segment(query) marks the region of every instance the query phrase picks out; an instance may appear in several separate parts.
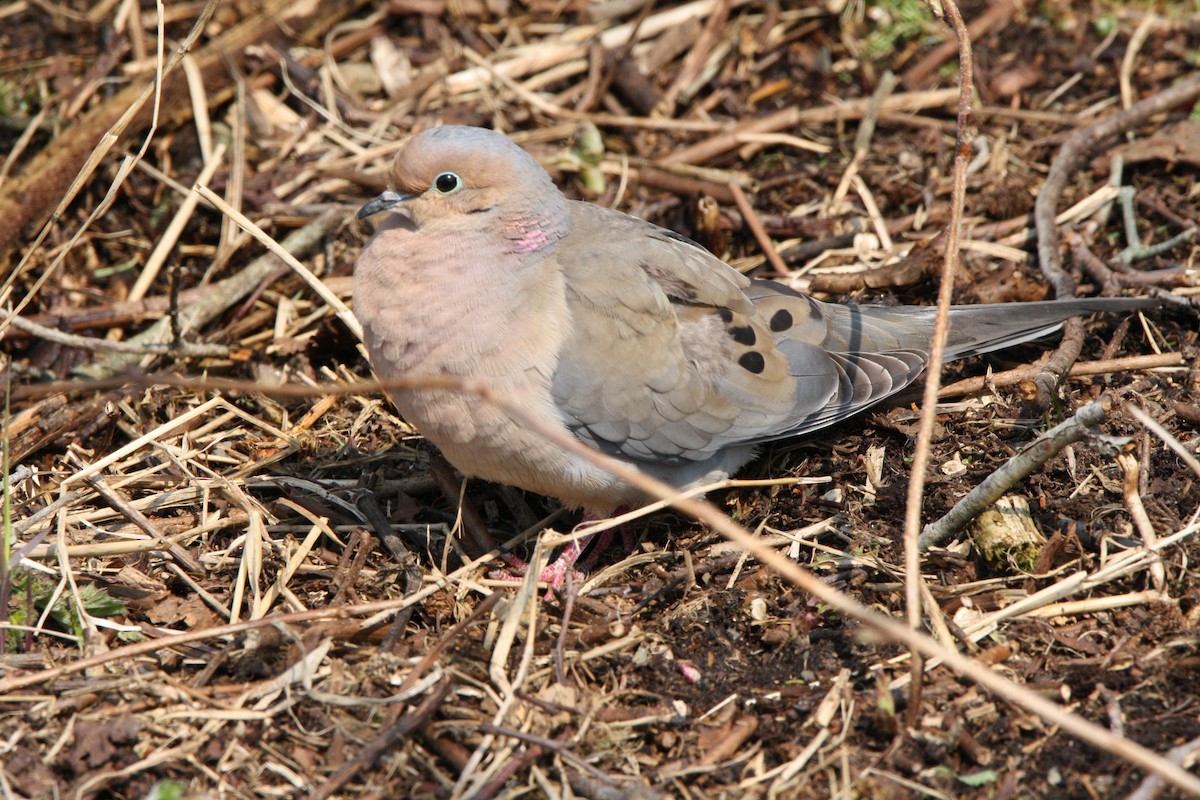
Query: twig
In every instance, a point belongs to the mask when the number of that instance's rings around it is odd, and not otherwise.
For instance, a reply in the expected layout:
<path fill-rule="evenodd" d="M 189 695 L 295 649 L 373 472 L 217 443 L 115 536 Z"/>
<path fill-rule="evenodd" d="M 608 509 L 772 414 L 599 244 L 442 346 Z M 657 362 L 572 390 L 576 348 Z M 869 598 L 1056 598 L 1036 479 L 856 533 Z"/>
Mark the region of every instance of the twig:
<path fill-rule="evenodd" d="M 1120 707 L 1120 695 L 1102 683 L 1098 685 L 1098 692 L 1105 702 L 1107 712 L 1109 719 L 1109 727 L 1117 736 L 1125 736 L 1124 716 Z"/>
<path fill-rule="evenodd" d="M 128 498 L 120 491 L 112 487 L 98 475 L 93 475 L 85 479 L 87 484 L 117 511 L 148 535 L 190 572 L 194 574 L 202 574 L 205 570 L 191 555 L 188 550 L 178 543 L 172 541 L 147 517 L 139 510 L 131 505 Z M 72 452 L 73 461 L 82 468 L 89 466 L 76 453 Z"/>
<path fill-rule="evenodd" d="M 1168 760 L 1183 767 L 1189 767 L 1195 763 L 1197 753 L 1200 753 L 1200 736 L 1190 741 L 1169 750 L 1164 756 Z M 1127 796 L 1126 800 L 1153 800 L 1160 795 L 1165 785 L 1164 780 L 1158 774 L 1146 776 L 1135 790 Z"/>
<path fill-rule="evenodd" d="M 1074 364 L 1067 374 L 1067 378 L 1080 378 L 1126 371 L 1134 371 L 1187 366 L 1187 361 L 1182 354 L 1169 352 L 1090 361 Z M 946 386 L 938 394 L 943 399 L 976 393 L 990 387 L 1010 386 L 1033 380 L 1041 371 L 1041 366 L 1034 364 L 990 375 L 968 378 Z"/>
<path fill-rule="evenodd" d="M 194 187 L 196 192 L 233 220 L 291 268 L 334 312 L 352 334 L 358 339 L 362 339 L 363 334 L 361 325 L 345 303 L 291 253 L 287 247 L 283 246 L 268 235 L 258 226 L 230 205 L 222 198 L 203 185 L 198 184 Z"/>
<path fill-rule="evenodd" d="M 1039 266 L 1059 299 L 1075 296 L 1075 281 L 1062 267 L 1054 218 L 1059 199 L 1069 179 L 1082 165 L 1087 157 L 1106 140 L 1141 123 L 1152 116 L 1200 97 L 1200 76 L 1195 76 L 1135 104 L 1127 110 L 1115 113 L 1092 125 L 1072 133 L 1063 144 L 1053 162 L 1035 203 L 1035 220 Z M 1039 392 L 1038 404 L 1047 407 L 1062 378 L 1078 356 L 1082 346 L 1082 328 L 1076 320 L 1064 323 L 1062 344 L 1036 379 Z"/>
<path fill-rule="evenodd" d="M 16 141 L 0 166 L 0 188 L 2 188 L 13 165 L 19 162 L 22 156 L 35 135 L 39 132 L 42 124 L 53 107 L 47 104 L 42 106 L 36 115 L 31 118 L 23 131 Z"/>
<path fill-rule="evenodd" d="M 1123 472 L 1122 491 L 1125 505 L 1142 539 L 1144 545 L 1149 549 L 1153 549 L 1157 542 L 1157 536 L 1147 514 L 1139 492 L 1139 462 L 1136 456 L 1127 452 L 1121 452 L 1116 455 L 1116 460 Z M 1162 594 L 1165 587 L 1165 569 L 1161 560 L 1157 560 L 1150 565 L 1150 574 L 1155 589 Z"/>
<path fill-rule="evenodd" d="M 587 44 L 561 41 L 554 43 L 539 43 L 511 49 L 504 54 L 510 56 L 495 66 L 477 62 L 475 67 L 449 75 L 443 81 L 445 91 L 451 95 L 457 95 L 485 86 L 489 76 L 504 79 L 505 83 L 536 72 L 540 72 L 572 59 L 587 57 Z M 690 19 L 698 19 L 710 15 L 721 0 L 694 0 L 688 3 L 670 8 L 648 17 L 636 24 L 636 36 L 643 40 L 653 37 Z M 597 38 L 603 47 L 610 49 L 626 43 L 635 31 L 635 25 L 627 23 L 604 30 Z M 599 119 L 600 115 L 581 115 L 593 119 L 597 125 L 606 124 Z M 745 5 L 749 0 L 732 0 L 733 7 Z M 634 118 L 649 122 L 648 118 Z"/>
<path fill-rule="evenodd" d="M 509 782 L 518 771 L 542 757 L 546 750 L 540 745 L 534 744 L 520 750 L 513 748 L 505 748 L 496 757 L 496 762 L 492 766 L 488 780 L 484 783 L 473 788 L 469 796 L 470 800 L 493 800 Z M 484 732 L 490 735 L 496 734 L 485 723 Z"/>
<path fill-rule="evenodd" d="M 21 318 L 47 326 L 52 325 L 58 330 L 78 331 L 95 328 L 110 328 L 161 316 L 170 310 L 172 301 L 177 299 L 179 305 L 188 305 L 213 291 L 213 286 L 203 285 L 180 291 L 176 299 L 166 295 L 151 297 L 135 303 L 119 302 L 81 309 L 55 305 L 51 311 Z M 29 335 L 19 329 L 9 336 L 23 336 Z"/>
<path fill-rule="evenodd" d="M 1090 250 L 1082 236 L 1074 231 L 1069 231 L 1064 235 L 1076 263 L 1083 267 L 1102 287 L 1102 294 L 1112 296 L 1119 295 L 1122 288 L 1137 288 L 1187 285 L 1190 281 L 1187 268 L 1182 267 L 1145 271 L 1117 271 L 1112 269 Z M 1193 227 L 1172 239 L 1177 239 L 1187 233 L 1187 239 L 1197 231 Z M 1179 242 L 1171 241 L 1171 248 Z"/>
<path fill-rule="evenodd" d="M 871 100 L 863 117 L 855 137 L 854 149 L 850 164 L 845 169 L 832 198 L 831 205 L 836 208 L 840 208 L 849 189 L 854 177 L 858 176 L 859 167 L 869 150 L 883 104 L 894 92 L 897 80 L 895 74 L 889 70 L 883 74 L 871 96 Z"/>
<path fill-rule="evenodd" d="M 919 538 L 926 472 L 931 458 L 931 445 L 937 411 L 937 400 L 949 326 L 949 317 L 959 256 L 959 243 L 964 209 L 967 171 L 974 125 L 972 117 L 973 59 L 970 40 L 960 13 L 953 0 L 942 0 L 942 9 L 958 40 L 960 68 L 956 144 L 953 172 L 953 185 L 944 261 L 939 288 L 935 321 L 925 379 L 920 420 L 906 498 L 904 535 L 906 606 L 909 627 L 916 631 L 921 626 L 921 586 L 922 578 Z M 922 653 L 914 646 L 912 650 L 912 685 L 908 715 L 908 726 L 916 727 L 921 713 L 921 690 L 923 683 Z"/>
<path fill-rule="evenodd" d="M 1189 403 L 1176 400 L 1169 401 L 1169 404 L 1171 409 L 1177 417 L 1195 427 L 1200 427 L 1200 406 Z"/>
<path fill-rule="evenodd" d="M 195 330 L 206 324 L 250 293 L 267 278 L 281 270 L 275 255 L 264 255 L 254 261 L 237 274 L 212 285 L 193 302 L 189 303 L 180 309 L 180 321 L 185 330 Z M 338 225 L 344 217 L 340 212 L 331 210 L 287 237 L 282 243 L 274 246 L 301 257 L 321 245 L 326 235 Z M 112 356 L 80 369 L 82 373 L 102 379 L 130 366 L 138 360 L 127 357 Z M 168 334 L 169 320 L 163 317 L 145 331 L 130 339 L 130 343 L 142 345 L 162 340 Z"/>
<path fill-rule="evenodd" d="M 1075 572 L 1036 592 L 999 609 L 986 614 L 964 625 L 962 631 L 970 640 L 979 641 L 993 634 L 1003 621 L 1027 616 L 1042 617 L 1056 613 L 1091 613 L 1104 608 L 1146 603 L 1151 599 L 1143 594 L 1134 600 L 1129 593 L 1118 598 L 1106 597 L 1089 597 L 1085 600 L 1058 603 L 1062 599 L 1078 594 L 1091 594 L 1099 587 L 1142 571 L 1152 559 L 1160 559 L 1165 548 L 1195 538 L 1200 529 L 1200 523 L 1194 521 L 1191 525 L 1159 540 L 1157 546 L 1152 550 L 1138 548 L 1123 551 L 1108 559 L 1093 572 Z M 896 681 L 908 680 L 906 675 Z M 1155 598 L 1162 597 L 1157 593 L 1153 593 Z"/>
<path fill-rule="evenodd" d="M 1140 244 L 1124 248 L 1115 257 L 1118 263 L 1129 264 L 1139 260 L 1145 260 L 1167 252 L 1195 237 L 1198 228 L 1192 226 L 1162 241 L 1152 245 Z"/>
<path fill-rule="evenodd" d="M 358 499 L 357 506 L 377 536 L 404 571 L 404 593 L 407 597 L 421 589 L 421 575 L 416 557 L 409 550 L 401 536 L 389 521 L 375 494 L 367 490 Z M 393 619 L 381 645 L 382 652 L 394 652 L 407 628 L 412 612 L 412 607 L 403 610 Z"/>
<path fill-rule="evenodd" d="M 783 276 L 788 273 L 787 265 L 781 257 L 777 249 L 762 225 L 752 206 L 742 190 L 737 184 L 730 182 L 728 187 L 738 208 L 742 215 L 744 221 L 758 243 L 765 256 L 775 270 L 777 275 Z"/>
<path fill-rule="evenodd" d="M 658 101 L 657 90 L 640 70 L 630 57 L 639 37 L 639 31 L 654 6 L 653 0 L 641 0 L 638 12 L 630 24 L 629 37 L 617 48 L 606 49 L 597 45 L 602 74 L 588 102 L 581 101 L 577 109 L 583 112 L 589 111 L 607 95 L 611 87 L 615 85 L 623 96 L 630 101 L 637 111 L 644 115 L 649 115 Z M 597 51 L 593 50 L 594 58 Z"/>
<path fill-rule="evenodd" d="M 230 348 L 224 345 L 178 341 L 164 343 L 152 342 L 141 343 L 116 341 L 80 336 L 44 326 L 26 319 L 15 317 L 9 320 L 12 327 L 41 339 L 69 347 L 92 351 L 101 351 L 139 355 L 172 355 L 184 358 L 215 357 L 227 357 L 230 353 Z"/>
<path fill-rule="evenodd" d="M 925 549 L 942 544 L 993 503 L 1010 488 L 1052 457 L 1068 444 L 1081 440 L 1088 434 L 1089 428 L 1099 423 L 1111 407 L 1111 399 L 1105 396 L 1100 400 L 1084 406 L 1071 418 L 1051 429 L 993 473 L 964 497 L 942 518 L 926 526 L 920 537 L 920 548 Z"/>
<path fill-rule="evenodd" d="M 158 274 L 198 206 L 200 198 L 195 193 L 189 193 L 183 200 L 145 264 L 141 273 L 128 294 L 126 302 L 137 302 L 145 297 Z M 211 154 L 206 152 L 207 160 L 196 179 L 197 183 L 204 184 L 211 180 L 217 169 L 222 165 L 226 148 L 222 141 Z M 194 62 L 189 60 L 184 62 L 192 64 L 194 69 Z"/>
<path fill-rule="evenodd" d="M 1162 21 L 1155 14 L 1149 13 L 1143 17 L 1130 37 L 1123 55 L 1119 73 L 1119 87 L 1121 100 L 1123 108 L 1128 109 L 1132 107 L 1133 101 L 1133 92 L 1131 76 L 1134 70 L 1134 63 L 1137 54 L 1144 44 L 1153 28 Z"/>
<path fill-rule="evenodd" d="M 1058 617 L 1100 613 L 1116 609 L 1136 606 L 1143 607 L 1149 604 L 1163 601 L 1163 594 L 1155 589 L 1118 595 L 1110 595 L 1091 597 L 1082 600 L 1051 603 L 1026 612 L 1020 616 L 1037 619 L 1046 619 Z M 1161 557 L 1155 553 L 1149 557 L 1155 560 L 1138 566 L 1151 568 L 1156 564 L 1161 563 Z"/>
<path fill-rule="evenodd" d="M 905 71 L 901 81 L 906 88 L 914 89 L 922 85 L 930 75 L 956 54 L 960 46 L 957 41 L 947 41 L 933 49 Z M 978 39 L 990 31 L 1003 29 L 1013 14 L 1022 4 L 1013 0 L 1002 0 L 989 4 L 986 10 L 967 27 L 968 36 L 972 39 Z"/>
<path fill-rule="evenodd" d="M 610 785 L 619 785 L 625 781 L 618 780 L 593 766 L 568 748 L 562 742 L 485 721 L 480 727 L 483 732 L 511 738 L 537 746 L 560 755 L 579 768 Z"/>
<path fill-rule="evenodd" d="M 567 569 L 565 574 L 564 595 L 562 602 L 562 613 L 559 633 L 555 641 L 552 654 L 552 662 L 555 678 L 559 684 L 566 684 L 565 651 L 567 646 L 568 636 L 578 594 L 575 584 L 574 569 Z"/>
<path fill-rule="evenodd" d="M 439 455 L 431 460 L 429 470 L 444 496 L 449 502 L 458 506 L 462 519 L 465 549 L 472 558 L 482 553 L 495 549 L 495 542 L 488 529 L 486 522 L 465 494 L 464 483 L 457 478 L 449 464 Z"/>
<path fill-rule="evenodd" d="M 1193 238 L 1198 231 L 1194 222 L 1180 222 L 1184 229 L 1177 234 L 1153 245 L 1144 244 L 1138 232 L 1134 208 L 1136 189 L 1132 186 L 1120 187 L 1117 200 L 1122 210 L 1122 219 L 1125 230 L 1127 246 L 1118 253 L 1114 259 L 1120 265 L 1127 266 L 1137 261 L 1144 260 L 1160 255 Z"/>
<path fill-rule="evenodd" d="M 681 66 L 665 92 L 659 104 L 665 116 L 674 116 L 678 98 L 694 83 L 699 76 L 710 54 L 723 35 L 733 3 L 729 0 L 716 0 L 703 29 L 697 39 L 687 53 Z"/>
<path fill-rule="evenodd" d="M 356 753 L 354 757 L 340 768 L 321 786 L 313 791 L 309 796 L 312 800 L 324 800 L 337 792 L 358 773 L 372 764 L 385 752 L 390 749 L 403 737 L 422 727 L 442 704 L 453 685 L 453 680 L 447 676 L 420 706 L 400 719 Z"/>
<path fill-rule="evenodd" d="M 769 133 L 804 125 L 811 125 L 863 117 L 872 104 L 872 98 L 863 98 L 843 103 L 810 109 L 788 108 L 767 116 L 741 123 L 733 128 L 694 145 L 674 150 L 659 160 L 664 164 L 696 164 L 707 163 L 726 152 L 736 149 L 745 143 L 744 135 L 750 133 Z M 924 92 L 904 93 L 888 97 L 882 104 L 881 112 L 912 111 L 944 107 L 959 96 L 957 88 Z"/>
<path fill-rule="evenodd" d="M 1123 408 L 1128 413 L 1133 416 L 1145 427 L 1157 436 L 1200 478 L 1200 461 L 1191 452 L 1152 417 L 1142 409 L 1132 404 L 1127 403 Z"/>
<path fill-rule="evenodd" d="M 352 602 L 354 598 L 350 594 L 358 580 L 367 559 L 378 543 L 373 536 L 363 530 L 355 530 L 346 546 L 341 552 L 341 556 L 331 579 L 332 585 L 335 589 L 333 596 L 329 601 L 331 605 L 345 605 L 348 601 Z M 266 608 L 267 603 L 260 604 Z"/>
<path fill-rule="evenodd" d="M 1050 407 L 1064 376 L 1077 361 L 1082 351 L 1084 338 L 1083 326 L 1078 318 L 1072 318 L 1065 321 L 1061 328 L 1061 338 L 1057 348 L 1044 362 L 1034 381 L 1037 390 L 1035 399 L 1036 407 L 1043 409 Z M 1068 296 L 1074 296 L 1074 289 Z"/>

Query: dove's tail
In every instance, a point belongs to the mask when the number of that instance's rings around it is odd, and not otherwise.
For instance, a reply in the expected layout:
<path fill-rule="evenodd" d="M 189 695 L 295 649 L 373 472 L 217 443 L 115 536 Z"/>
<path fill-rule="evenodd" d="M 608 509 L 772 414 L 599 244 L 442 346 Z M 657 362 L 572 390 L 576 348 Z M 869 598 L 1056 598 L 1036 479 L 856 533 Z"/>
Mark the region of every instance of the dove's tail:
<path fill-rule="evenodd" d="M 951 326 L 947 344 L 947 361 L 1015 345 L 1039 338 L 1055 331 L 1069 318 L 1090 313 L 1120 313 L 1161 307 L 1161 301 L 1150 298 L 1083 298 L 1051 301 L 997 304 L 977 306 L 955 306 L 951 308 Z"/>
<path fill-rule="evenodd" d="M 1151 298 L 1080 298 L 1064 300 L 957 306 L 952 307 L 945 360 L 949 361 L 1031 341 L 1053 332 L 1068 318 L 1095 312 L 1118 313 L 1160 307 L 1161 302 Z M 824 343 L 827 349 L 842 353 L 885 352 L 892 350 L 928 349 L 917 343 L 931 342 L 936 311 L 933 307 L 889 307 L 862 306 L 849 308 L 849 313 L 836 325 L 830 326 L 831 340 Z"/>

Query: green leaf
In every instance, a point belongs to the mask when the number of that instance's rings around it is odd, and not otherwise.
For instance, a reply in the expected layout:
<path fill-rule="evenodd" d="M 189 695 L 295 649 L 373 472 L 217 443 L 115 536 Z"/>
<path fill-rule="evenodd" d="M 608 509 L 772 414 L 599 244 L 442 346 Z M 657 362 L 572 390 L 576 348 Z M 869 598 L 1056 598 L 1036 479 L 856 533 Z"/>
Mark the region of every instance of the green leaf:
<path fill-rule="evenodd" d="M 957 776 L 958 781 L 968 786 L 977 787 L 998 781 L 999 777 L 998 773 L 993 770 L 984 770 L 976 773 Z"/>
<path fill-rule="evenodd" d="M 145 800 L 179 800 L 183 797 L 185 787 L 183 783 L 178 781 L 163 781 L 154 785 L 145 797 Z"/>

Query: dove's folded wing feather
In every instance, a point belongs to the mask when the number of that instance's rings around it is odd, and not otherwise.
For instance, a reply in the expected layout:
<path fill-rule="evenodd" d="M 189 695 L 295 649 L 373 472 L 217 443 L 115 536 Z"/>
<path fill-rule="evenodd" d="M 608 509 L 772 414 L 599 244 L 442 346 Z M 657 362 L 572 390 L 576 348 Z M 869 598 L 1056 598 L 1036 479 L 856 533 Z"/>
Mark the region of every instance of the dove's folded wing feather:
<path fill-rule="evenodd" d="M 686 238 L 598 206 L 576 204 L 572 206 L 573 238 L 555 254 L 564 271 L 573 328 L 562 350 L 551 389 L 569 428 L 595 447 L 641 461 L 676 463 L 706 460 L 725 447 L 751 444 L 826 425 L 849 415 L 910 383 L 924 366 L 924 354 L 910 350 L 865 354 L 827 352 L 823 344 L 831 337 L 822 305 L 775 283 L 752 282 Z M 639 249 L 594 247 L 600 237 L 612 241 L 639 239 Z"/>

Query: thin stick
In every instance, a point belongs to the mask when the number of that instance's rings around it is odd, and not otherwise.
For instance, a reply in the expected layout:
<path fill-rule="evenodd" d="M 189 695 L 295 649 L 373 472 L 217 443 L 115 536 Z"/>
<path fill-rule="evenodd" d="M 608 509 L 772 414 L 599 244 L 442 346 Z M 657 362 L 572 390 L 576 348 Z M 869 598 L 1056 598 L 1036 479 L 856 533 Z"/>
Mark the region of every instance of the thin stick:
<path fill-rule="evenodd" d="M 140 275 L 126 298 L 126 302 L 138 302 L 144 298 L 195 211 L 200 199 L 198 195 L 190 192 L 184 199 L 147 261 Z M 222 141 L 216 147 L 204 165 L 197 179 L 197 183 L 204 184 L 211 180 L 217 169 L 222 165 L 226 147 Z"/>
<path fill-rule="evenodd" d="M 1197 753 L 1200 752 L 1200 736 L 1190 741 L 1169 750 L 1166 755 L 1167 759 L 1182 766 L 1190 766 L 1195 763 Z M 1126 800 L 1152 800 L 1161 793 L 1163 786 L 1163 779 L 1157 775 L 1147 775 L 1131 794 L 1127 796 Z"/>
<path fill-rule="evenodd" d="M 12 327 L 41 339 L 54 342 L 69 347 L 92 351 L 101 351 L 143 355 L 176 355 L 182 357 L 227 357 L 231 351 L 228 346 L 215 344 L 182 342 L 159 343 L 149 342 L 145 343 L 114 341 L 81 336 L 47 327 L 23 318 L 15 317 L 9 321 Z"/>
<path fill-rule="evenodd" d="M 514 80 L 535 72 L 540 72 L 571 59 L 586 57 L 588 44 L 581 42 L 565 40 L 551 44 L 541 43 L 511 49 L 505 54 L 511 56 L 492 68 L 484 64 L 447 76 L 444 81 L 445 91 L 451 95 L 457 95 L 486 86 L 489 75 Z M 650 16 L 635 25 L 629 23 L 613 27 L 600 33 L 597 38 L 605 49 L 611 49 L 625 45 L 634 33 L 641 40 L 650 38 L 690 20 L 708 17 L 722 0 L 695 0 Z M 744 6 L 749 0 L 734 0 L 732 7 Z M 594 33 L 594 31 L 578 31 L 582 34 Z"/>
<path fill-rule="evenodd" d="M 128 498 L 119 490 L 113 488 L 98 475 L 92 475 L 85 479 L 88 485 L 116 510 L 123 515 L 155 541 L 163 543 L 163 548 L 192 573 L 200 574 L 204 572 L 203 568 L 191 555 L 188 550 L 177 543 L 168 541 L 168 537 L 143 513 L 131 505 Z M 88 466 L 76 452 L 69 452 L 71 459 L 77 466 L 84 467 Z"/>
<path fill-rule="evenodd" d="M 1050 604 L 1029 611 L 1022 615 L 1029 618 L 1042 619 L 1065 616 L 1075 616 L 1081 614 L 1094 614 L 1110 610 L 1162 602 L 1164 598 L 1160 591 L 1147 590 L 1119 595 L 1087 598 L 1083 600 L 1071 601 Z M 1157 561 L 1150 564 L 1151 570 L 1156 565 L 1161 566 L 1161 562 Z"/>
<path fill-rule="evenodd" d="M 102 471 L 112 464 L 126 457 L 148 443 L 154 442 L 179 427 L 186 424 L 212 410 L 223 405 L 225 401 L 219 397 L 215 397 L 170 420 L 115 450 L 81 470 L 70 475 L 61 482 L 60 488 L 65 488 L 73 483 L 79 482 Z"/>
<path fill-rule="evenodd" d="M 214 148 L 211 122 L 208 112 L 208 100 L 205 92 L 201 69 L 195 58 L 189 52 L 181 61 L 188 89 L 201 157 L 206 162 L 213 160 Z M 209 179 L 201 179 L 202 183 Z"/>
<path fill-rule="evenodd" d="M 362 327 L 347 305 L 303 264 L 247 217 L 227 203 L 224 199 L 206 187 L 198 183 L 193 187 L 196 192 L 258 240 L 269 250 L 292 269 L 335 313 L 355 337 L 361 340 L 363 336 Z"/>
<path fill-rule="evenodd" d="M 50 111 L 51 105 L 44 105 L 29 122 L 16 141 L 0 166 L 0 188 L 2 188 L 13 165 L 18 162 L 36 133 L 37 134 Z"/>
<path fill-rule="evenodd" d="M 762 225 L 761 221 L 740 186 L 730 181 L 728 186 L 743 219 L 758 243 L 760 248 L 778 275 L 782 276 L 788 274 L 788 269 L 777 249 Z"/>
<path fill-rule="evenodd" d="M 1200 75 L 1179 82 L 1170 88 L 1137 103 L 1126 110 L 1111 115 L 1090 126 L 1075 131 L 1065 141 L 1052 163 L 1049 172 L 1036 200 L 1034 213 L 1037 236 L 1037 250 L 1040 270 L 1054 289 L 1056 298 L 1069 298 L 1075 296 L 1075 280 L 1063 269 L 1054 217 L 1058 201 L 1069 179 L 1075 174 L 1086 158 L 1106 140 L 1143 122 L 1153 116 L 1200 97 Z M 1063 328 L 1063 341 L 1037 378 L 1039 404 L 1047 407 L 1061 380 L 1077 357 L 1082 344 L 1082 329 L 1077 321 L 1068 321 Z"/>
<path fill-rule="evenodd" d="M 1072 417 L 1049 431 L 994 472 L 965 496 L 942 518 L 926 526 L 919 539 L 919 546 L 922 550 L 943 543 L 994 502 L 1017 482 L 1023 479 L 1068 444 L 1078 441 L 1088 434 L 1089 428 L 1099 423 L 1111 407 L 1111 399 L 1105 396 L 1098 401 L 1083 407 Z"/>
<path fill-rule="evenodd" d="M 1130 452 L 1117 453 L 1116 460 L 1123 472 L 1122 491 L 1125 505 L 1144 544 L 1149 549 L 1153 549 L 1157 542 L 1157 536 L 1150 521 L 1139 492 L 1139 482 L 1140 468 L 1138 458 Z M 1165 568 L 1161 560 L 1156 560 L 1149 568 L 1153 586 L 1160 594 L 1165 590 Z"/>
<path fill-rule="evenodd" d="M 1181 353 L 1155 353 L 1143 355 L 1075 363 L 1067 374 L 1067 378 L 1081 378 L 1118 372 L 1183 367 L 1188 363 Z M 990 387 L 999 387 L 1015 385 L 1027 381 L 1031 381 L 1041 372 L 1041 365 L 1034 364 L 994 374 L 964 379 L 944 387 L 939 393 L 940 398 L 956 397 L 979 392 Z"/>
<path fill-rule="evenodd" d="M 1124 52 L 1119 72 L 1119 85 L 1121 100 L 1123 108 L 1128 109 L 1133 106 L 1133 92 L 1131 76 L 1134 69 L 1134 62 L 1138 53 L 1144 44 L 1151 31 L 1161 20 L 1153 14 L 1147 14 L 1143 18 L 1131 36 Z"/>
<path fill-rule="evenodd" d="M 973 68 L 971 45 L 964 22 L 953 0 L 943 0 L 943 9 L 958 38 L 960 64 L 958 118 L 952 197 L 943 269 L 940 281 L 935 322 L 925 382 L 919 426 L 907 491 L 904 535 L 906 604 L 909 627 L 917 631 L 921 623 L 921 550 L 919 542 L 925 478 L 931 457 L 931 445 L 937 410 L 937 401 L 949 325 L 949 315 L 959 257 L 959 244 L 965 198 L 967 170 L 973 136 L 972 104 Z M 921 652 L 912 646 L 912 686 L 909 709 L 909 726 L 916 726 L 921 712 L 920 698 L 923 675 Z"/>
<path fill-rule="evenodd" d="M 894 92 L 897 80 L 895 74 L 889 70 L 882 75 L 878 85 L 872 93 L 870 102 L 859 126 L 855 139 L 853 157 L 844 172 L 830 204 L 838 208 L 844 200 L 854 177 L 858 175 L 859 168 L 868 153 L 884 101 Z"/>
<path fill-rule="evenodd" d="M 691 146 L 674 150 L 659 161 L 663 164 L 692 164 L 707 163 L 726 152 L 740 147 L 745 141 L 744 134 L 771 133 L 801 125 L 816 125 L 840 120 L 860 118 L 866 114 L 872 103 L 871 97 L 809 109 L 790 107 L 766 116 L 741 123 L 731 130 L 725 130 L 727 125 L 718 126 L 722 133 Z M 959 95 L 957 88 L 922 92 L 894 94 L 883 100 L 881 112 L 903 112 L 945 107 Z"/>
<path fill-rule="evenodd" d="M 1126 404 L 1123 409 L 1133 416 L 1160 439 L 1200 478 L 1200 461 L 1191 452 L 1152 417 L 1142 409 L 1132 404 Z"/>

